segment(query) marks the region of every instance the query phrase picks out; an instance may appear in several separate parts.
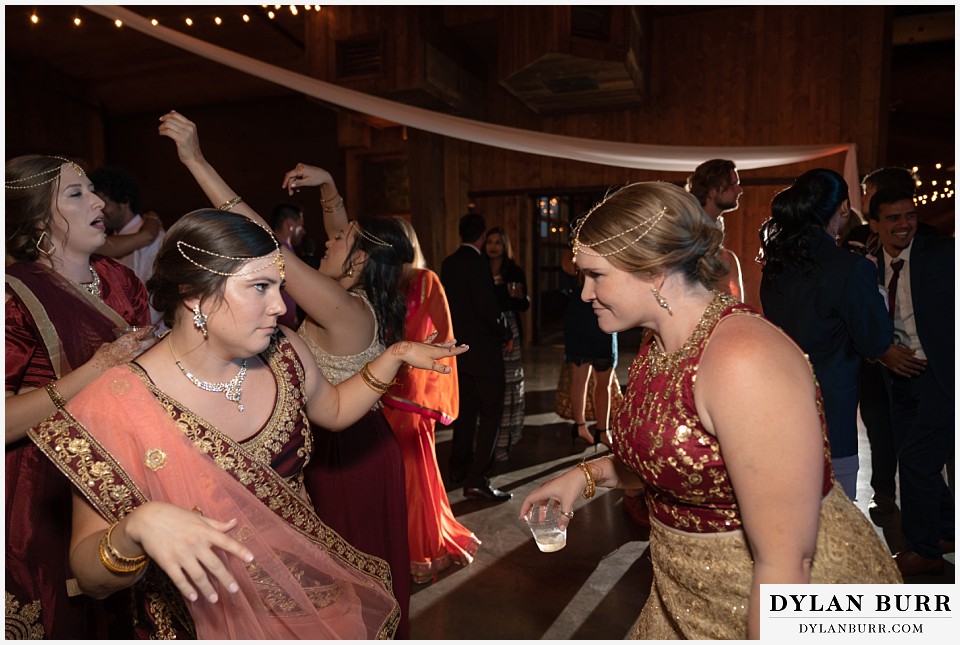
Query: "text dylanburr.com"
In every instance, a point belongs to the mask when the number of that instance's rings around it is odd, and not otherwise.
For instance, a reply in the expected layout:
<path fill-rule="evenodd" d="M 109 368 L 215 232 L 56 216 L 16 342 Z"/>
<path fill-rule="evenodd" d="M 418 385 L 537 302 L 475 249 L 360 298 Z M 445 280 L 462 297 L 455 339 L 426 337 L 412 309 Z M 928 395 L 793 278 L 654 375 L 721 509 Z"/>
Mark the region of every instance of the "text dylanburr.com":
<path fill-rule="evenodd" d="M 846 643 L 875 641 L 884 639 L 922 643 L 954 642 L 960 625 L 954 623 L 954 610 L 960 602 L 955 585 L 856 585 L 783 585 L 763 584 L 761 588 L 761 641 L 781 643 L 820 642 L 826 638 L 834 638 Z"/>

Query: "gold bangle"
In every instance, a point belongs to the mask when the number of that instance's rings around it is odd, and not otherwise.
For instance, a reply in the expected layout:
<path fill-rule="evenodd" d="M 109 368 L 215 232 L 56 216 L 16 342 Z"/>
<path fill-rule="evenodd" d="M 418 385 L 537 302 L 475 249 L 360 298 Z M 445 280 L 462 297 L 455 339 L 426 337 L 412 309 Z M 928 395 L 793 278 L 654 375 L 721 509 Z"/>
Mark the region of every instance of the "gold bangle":
<path fill-rule="evenodd" d="M 324 199 L 321 193 L 321 198 L 320 200 L 322 205 L 326 205 L 327 203 L 332 202 L 338 198 L 339 197 L 341 197 L 339 193 L 336 193 L 335 196 L 328 199 Z"/>
<path fill-rule="evenodd" d="M 101 537 L 98 548 L 100 559 L 105 568 L 112 572 L 121 574 L 138 573 L 144 569 L 148 564 L 148 558 L 146 554 L 142 554 L 131 558 L 123 555 L 112 545 L 111 540 L 112 532 L 120 522 L 113 524 L 105 531 Z"/>
<path fill-rule="evenodd" d="M 56 407 L 58 409 L 65 409 L 66 401 L 59 392 L 55 384 L 55 381 L 49 381 L 44 387 L 49 397 Z"/>
<path fill-rule="evenodd" d="M 332 213 L 344 208 L 344 201 L 342 197 L 338 195 L 339 201 L 335 205 L 331 206 L 326 205 L 321 199 L 323 212 L 328 213 Z"/>
<path fill-rule="evenodd" d="M 381 387 L 378 380 L 371 374 L 367 365 L 360 369 L 360 375 L 364 383 L 372 390 L 378 394 L 381 395 L 386 394 L 387 388 Z"/>
<path fill-rule="evenodd" d="M 585 462 L 580 462 L 578 466 L 584 474 L 586 481 L 586 486 L 582 494 L 582 499 L 589 500 L 594 496 L 596 491 L 596 484 L 592 473 Z"/>
<path fill-rule="evenodd" d="M 390 383 L 383 382 L 373 375 L 369 367 L 369 362 L 361 368 L 361 374 L 365 380 L 369 385 L 374 386 L 379 390 L 386 392 L 390 387 L 399 383 L 399 382 L 395 377 Z"/>
<path fill-rule="evenodd" d="M 239 196 L 235 196 L 235 197 L 225 202 L 218 207 L 218 210 L 224 211 L 228 211 L 234 207 L 242 201 L 244 200 Z"/>

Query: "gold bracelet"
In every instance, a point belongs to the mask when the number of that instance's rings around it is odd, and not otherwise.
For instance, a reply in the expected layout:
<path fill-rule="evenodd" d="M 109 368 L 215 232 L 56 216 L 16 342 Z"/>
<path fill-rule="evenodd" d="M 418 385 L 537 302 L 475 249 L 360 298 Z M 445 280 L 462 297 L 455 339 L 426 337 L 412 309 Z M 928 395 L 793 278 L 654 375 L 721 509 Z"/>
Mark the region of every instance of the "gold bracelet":
<path fill-rule="evenodd" d="M 218 207 L 218 210 L 224 211 L 228 211 L 234 207 L 242 201 L 244 200 L 239 196 L 235 196 L 235 197 L 225 202 Z"/>
<path fill-rule="evenodd" d="M 334 197 L 327 199 L 323 199 L 322 194 L 321 192 L 321 198 L 320 200 L 322 205 L 326 205 L 327 203 L 332 202 L 335 200 L 339 197 L 341 197 L 339 193 L 336 193 Z"/>
<path fill-rule="evenodd" d="M 120 522 L 117 522 L 110 526 L 103 534 L 100 540 L 98 548 L 100 559 L 105 568 L 112 572 L 121 574 L 138 573 L 142 571 L 148 564 L 148 558 L 145 553 L 132 558 L 122 555 L 112 544 L 111 539 L 112 532 Z"/>
<path fill-rule="evenodd" d="M 617 480 L 615 486 L 604 486 L 611 489 L 622 489 L 622 481 L 619 475 L 616 470 L 615 462 L 616 458 L 614 454 L 611 454 L 601 458 L 603 459 L 607 459 L 609 460 L 614 473 L 617 475 Z"/>
<path fill-rule="evenodd" d="M 596 491 L 596 484 L 592 473 L 585 462 L 580 462 L 578 466 L 584 474 L 586 481 L 586 486 L 582 494 L 582 499 L 589 500 L 594 496 Z"/>
<path fill-rule="evenodd" d="M 387 389 L 382 389 L 376 386 L 374 382 L 371 381 L 366 370 L 361 369 L 360 375 L 364 383 L 372 390 L 381 396 L 386 393 Z"/>
<path fill-rule="evenodd" d="M 65 409 L 66 401 L 59 392 L 55 384 L 55 381 L 49 381 L 44 387 L 49 397 L 55 405 L 57 409 Z"/>
<path fill-rule="evenodd" d="M 338 195 L 339 200 L 336 205 L 330 206 L 323 204 L 322 205 L 323 212 L 328 213 L 332 213 L 344 208 L 344 201 L 342 197 Z M 323 202 L 323 200 L 320 201 Z"/>
<path fill-rule="evenodd" d="M 399 383 L 399 382 L 395 377 L 390 383 L 383 382 L 373 375 L 369 367 L 369 362 L 360 370 L 365 380 L 369 379 L 368 384 L 376 387 L 376 389 L 386 392 L 390 387 Z"/>

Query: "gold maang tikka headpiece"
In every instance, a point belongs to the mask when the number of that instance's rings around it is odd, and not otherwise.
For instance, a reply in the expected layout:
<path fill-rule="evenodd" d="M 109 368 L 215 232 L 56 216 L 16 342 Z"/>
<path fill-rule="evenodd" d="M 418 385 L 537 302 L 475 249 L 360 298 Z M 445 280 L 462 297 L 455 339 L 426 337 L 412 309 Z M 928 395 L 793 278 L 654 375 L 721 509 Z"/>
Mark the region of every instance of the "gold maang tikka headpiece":
<path fill-rule="evenodd" d="M 184 249 L 188 249 L 214 257 L 235 261 L 248 261 L 258 259 L 258 257 L 266 258 L 270 256 L 244 257 L 227 256 L 195 246 L 180 240 L 176 242 L 177 248 L 180 253 L 187 261 L 201 269 L 220 276 L 231 277 L 253 274 L 267 269 L 275 265 L 278 269 L 281 281 L 285 279 L 285 263 L 282 250 L 276 238 L 270 230 L 258 223 L 254 222 L 269 234 L 275 246 L 275 256 L 267 261 L 262 265 L 256 267 L 234 272 L 222 272 L 206 266 L 188 255 Z"/>
<path fill-rule="evenodd" d="M 656 213 L 646 218 L 636 225 L 618 233 L 588 245 L 581 243 L 579 239 L 581 229 L 593 212 L 606 202 L 606 198 L 595 206 L 582 218 L 574 225 L 573 254 L 575 260 L 579 253 L 599 257 L 609 257 L 625 250 L 638 242 L 652 230 L 668 210 L 665 205 Z M 626 236 L 638 230 L 641 232 L 623 246 L 612 251 L 604 253 L 597 253 L 588 249 L 609 241 Z"/>
<path fill-rule="evenodd" d="M 75 162 L 66 158 L 54 155 L 51 155 L 46 158 L 55 159 L 61 161 L 62 163 L 53 168 L 22 178 L 5 181 L 5 188 L 15 190 L 22 190 L 34 188 L 42 186 L 57 180 L 61 175 L 64 164 L 68 164 L 74 168 L 81 177 L 85 175 L 83 169 Z M 31 180 L 40 178 L 42 177 L 48 177 L 32 184 L 24 183 Z"/>

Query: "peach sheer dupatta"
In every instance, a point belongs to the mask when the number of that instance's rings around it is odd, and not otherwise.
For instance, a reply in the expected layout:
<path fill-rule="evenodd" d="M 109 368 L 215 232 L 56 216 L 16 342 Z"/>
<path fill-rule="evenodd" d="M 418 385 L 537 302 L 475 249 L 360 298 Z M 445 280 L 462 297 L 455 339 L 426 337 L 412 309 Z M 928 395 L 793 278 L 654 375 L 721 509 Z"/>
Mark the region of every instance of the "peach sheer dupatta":
<path fill-rule="evenodd" d="M 391 388 L 382 400 L 385 405 L 407 412 L 431 418 L 445 425 L 450 425 L 459 414 L 459 396 L 456 357 L 440 361 L 451 366 L 453 371 L 445 375 L 428 370 L 407 369 L 403 373 L 399 383 Z M 454 339 L 451 319 L 443 287 L 438 276 L 428 269 L 421 269 L 408 286 L 407 302 L 408 312 L 406 320 L 404 339 L 422 342 L 436 330 L 437 334 L 434 342 L 443 343 Z"/>
<path fill-rule="evenodd" d="M 119 518 L 144 500 L 161 500 L 222 520 L 238 518 L 240 523 L 229 534 L 249 547 L 256 558 L 249 564 L 225 555 L 222 560 L 242 586 L 237 594 L 217 589 L 221 600 L 214 604 L 201 601 L 188 604 L 199 639 L 367 639 L 392 637 L 400 611 L 389 589 L 389 571 L 381 560 L 355 550 L 318 519 L 310 505 L 270 468 L 254 461 L 231 439 L 188 418 L 175 423 L 139 376 L 123 365 L 108 371 L 68 404 L 69 414 L 59 413 L 31 431 L 33 438 L 109 522 Z M 387 569 L 386 580 L 370 574 Z"/>

